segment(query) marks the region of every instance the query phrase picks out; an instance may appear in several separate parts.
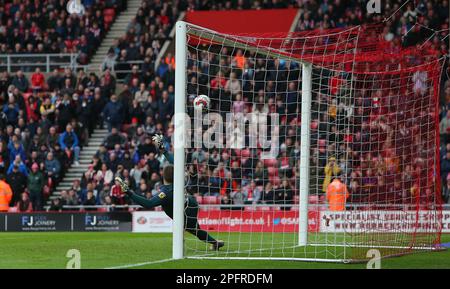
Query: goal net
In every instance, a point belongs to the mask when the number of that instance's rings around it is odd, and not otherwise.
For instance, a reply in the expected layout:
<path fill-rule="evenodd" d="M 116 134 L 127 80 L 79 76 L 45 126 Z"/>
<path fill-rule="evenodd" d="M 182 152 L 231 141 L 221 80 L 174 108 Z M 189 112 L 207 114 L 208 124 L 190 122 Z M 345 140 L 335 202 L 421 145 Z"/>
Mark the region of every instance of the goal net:
<path fill-rule="evenodd" d="M 441 221 L 439 158 L 438 103 L 440 76 L 443 62 L 438 53 L 427 48 L 399 49 L 380 39 L 377 26 L 264 35 L 235 35 L 220 33 L 178 21 L 176 44 L 176 82 L 174 151 L 175 161 L 174 257 L 300 260 L 349 262 L 367 260 L 369 249 L 377 249 L 381 257 L 439 248 Z M 189 224 L 184 213 L 185 195 L 195 196 L 200 208 L 198 214 L 200 228 L 207 231 L 215 238 L 226 242 L 220 251 L 211 250 L 210 244 L 199 241 L 195 234 L 182 233 L 182 224 Z M 193 109 L 193 98 L 202 94 L 210 97 L 209 111 L 203 112 Z"/>

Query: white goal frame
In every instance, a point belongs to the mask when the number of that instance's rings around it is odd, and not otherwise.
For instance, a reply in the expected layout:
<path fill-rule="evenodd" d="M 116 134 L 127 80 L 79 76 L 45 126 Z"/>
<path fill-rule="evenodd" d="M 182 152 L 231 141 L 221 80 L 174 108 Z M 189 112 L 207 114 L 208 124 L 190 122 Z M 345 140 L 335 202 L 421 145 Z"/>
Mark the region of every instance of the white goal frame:
<path fill-rule="evenodd" d="M 363 261 L 349 258 L 346 254 L 346 248 L 358 247 L 371 248 L 401 248 L 397 246 L 381 246 L 366 244 L 354 244 L 346 240 L 345 235 L 342 242 L 322 244 L 308 243 L 308 215 L 310 160 L 311 113 L 313 64 L 297 58 L 288 56 L 277 50 L 269 47 L 254 47 L 238 41 L 232 43 L 234 47 L 243 48 L 249 51 L 254 51 L 260 54 L 268 56 L 294 60 L 302 65 L 301 98 L 301 115 L 299 196 L 299 203 L 292 206 L 298 206 L 299 220 L 298 243 L 293 247 L 322 246 L 329 246 L 344 247 L 344 256 L 335 259 L 327 258 L 272 257 L 228 256 L 221 257 L 210 254 L 206 254 L 195 256 L 185 256 L 184 237 L 184 228 L 185 176 L 186 120 L 185 116 L 186 112 L 187 83 L 186 74 L 188 46 L 187 39 L 187 25 L 198 28 L 204 31 L 214 34 L 214 40 L 227 43 L 232 36 L 221 37 L 219 32 L 182 21 L 177 21 L 176 24 L 175 52 L 176 69 L 175 74 L 175 95 L 174 136 L 173 140 L 174 152 L 174 201 L 173 206 L 174 210 L 173 219 L 173 259 L 181 259 L 185 258 L 196 259 L 272 260 L 326 262 L 341 262 L 345 263 Z M 405 249 L 420 250 L 442 250 L 438 247 L 418 247 L 400 247 Z M 350 90 L 350 95 L 354 94 L 352 86 Z"/>
<path fill-rule="evenodd" d="M 174 122 L 175 126 L 174 133 L 174 201 L 173 206 L 174 210 L 173 221 L 173 251 L 172 255 L 173 259 L 180 259 L 184 258 L 184 221 L 185 181 L 185 134 L 186 130 L 185 121 L 186 91 L 186 71 L 187 39 L 187 23 L 184 21 L 176 21 L 175 53 L 176 68 L 175 75 L 175 111 Z M 302 92 L 301 139 L 300 180 L 299 219 L 299 227 L 298 246 L 306 246 L 308 235 L 308 213 L 309 157 L 311 113 L 312 77 L 312 64 L 302 61 L 298 61 L 302 63 Z M 284 258 L 268 257 L 214 257 L 201 256 L 188 258 L 241 259 L 257 259 L 310 261 L 337 262 L 345 260 L 333 259 Z M 259 48 L 258 53 L 278 56 L 282 55 L 275 52 Z M 217 33 L 207 28 L 201 27 L 202 29 Z M 247 45 L 241 45 L 243 46 L 248 49 Z M 190 24 L 192 27 L 197 25 Z"/>

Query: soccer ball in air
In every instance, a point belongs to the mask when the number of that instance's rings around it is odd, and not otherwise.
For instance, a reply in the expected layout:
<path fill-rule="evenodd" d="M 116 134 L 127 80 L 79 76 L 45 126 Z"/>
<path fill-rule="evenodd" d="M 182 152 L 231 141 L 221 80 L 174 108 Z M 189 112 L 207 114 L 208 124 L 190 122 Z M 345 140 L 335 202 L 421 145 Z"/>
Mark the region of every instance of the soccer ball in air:
<path fill-rule="evenodd" d="M 210 103 L 210 100 L 208 96 L 204 95 L 198 95 L 195 99 L 194 98 L 193 105 L 196 110 L 200 110 L 204 112 L 208 111 Z"/>

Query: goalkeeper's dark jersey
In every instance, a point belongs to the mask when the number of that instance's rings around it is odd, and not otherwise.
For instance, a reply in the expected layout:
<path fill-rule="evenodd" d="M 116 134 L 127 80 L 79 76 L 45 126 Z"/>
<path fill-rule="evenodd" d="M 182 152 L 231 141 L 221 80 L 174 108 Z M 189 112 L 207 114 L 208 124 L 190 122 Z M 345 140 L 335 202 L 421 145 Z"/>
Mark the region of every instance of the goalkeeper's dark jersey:
<path fill-rule="evenodd" d="M 200 229 L 200 226 L 198 222 L 198 217 L 199 207 L 195 198 L 189 195 L 185 195 L 184 212 L 185 212 L 184 229 L 206 243 L 213 244 L 215 249 L 217 250 L 225 244 L 217 241 L 204 230 Z M 171 218 L 173 218 L 173 184 L 168 185 L 162 185 L 158 194 L 150 199 L 146 199 L 145 197 L 133 193 L 129 194 L 131 199 L 145 208 L 152 208 L 161 205 L 165 213 Z M 173 163 L 173 157 L 166 152 L 164 154 L 170 163 Z"/>
<path fill-rule="evenodd" d="M 150 199 L 146 208 L 150 208 L 155 207 L 161 205 L 165 213 L 171 218 L 173 218 L 173 185 L 161 185 L 159 194 L 154 196 Z M 198 204 L 196 200 L 193 196 L 185 196 L 185 211 L 189 208 L 197 208 Z"/>
<path fill-rule="evenodd" d="M 166 214 L 171 218 L 173 218 L 173 184 L 168 185 L 160 185 L 160 192 L 149 200 L 145 200 L 145 208 L 152 208 L 157 206 L 161 206 Z M 185 196 L 185 210 L 187 214 L 188 208 L 198 208 L 198 204 L 196 200 L 193 196 Z M 166 152 L 164 152 L 164 155 L 168 161 L 172 164 L 173 162 L 173 157 Z M 143 198 L 143 197 L 134 194 L 131 198 L 139 203 L 138 199 Z"/>

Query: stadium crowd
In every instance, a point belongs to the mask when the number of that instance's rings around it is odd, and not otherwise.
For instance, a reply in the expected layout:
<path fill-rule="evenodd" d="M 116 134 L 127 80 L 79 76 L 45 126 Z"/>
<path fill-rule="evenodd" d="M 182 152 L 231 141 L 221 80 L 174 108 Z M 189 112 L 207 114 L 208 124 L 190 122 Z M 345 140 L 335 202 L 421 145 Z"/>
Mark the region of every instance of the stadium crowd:
<path fill-rule="evenodd" d="M 81 17 L 68 14 L 66 10 L 67 1 L 47 0 L 38 1 L 0 0 L 0 54 L 36 54 L 59 53 L 77 53 L 79 64 L 86 64 L 101 42 L 117 14 L 125 8 L 125 1 L 119 0 L 103 0 L 99 1 L 87 0 L 82 0 L 86 13 Z"/>
<path fill-rule="evenodd" d="M 9 204 L 13 207 L 41 210 L 45 201 L 62 178 L 70 164 L 78 165 L 79 152 L 92 132 L 107 99 L 115 91 L 115 77 L 107 70 L 100 78 L 94 73 L 87 75 L 81 70 L 76 74 L 68 67 L 62 72 L 56 69 L 47 79 L 37 68 L 29 80 L 21 70 L 17 71 L 12 77 L 6 72 L 1 73 L 1 87 L 0 96 L 2 108 L 0 114 L 0 170 L 2 177 L 11 187 L 13 194 Z M 22 206 L 24 201 L 32 205 Z"/>
<path fill-rule="evenodd" d="M 38 69 L 28 79 L 20 70 L 13 77 L 4 71 L 0 76 L 0 89 L 2 104 L 0 155 L 0 166 L 14 193 L 11 205 L 22 211 L 41 209 L 44 196 L 36 192 L 43 192 L 48 195 L 62 177 L 70 162 L 76 162 L 79 150 L 95 126 L 105 124 L 110 133 L 94 157 L 92 163 L 81 179 L 51 203 L 51 210 L 62 210 L 64 205 L 124 205 L 131 204 L 114 180 L 114 176 L 121 175 L 135 191 L 149 198 L 156 193 L 161 182 L 161 170 L 165 162 L 151 141 L 151 136 L 156 133 L 164 134 L 168 151 L 174 127 L 171 121 L 174 111 L 174 58 L 169 52 L 155 72 L 154 63 L 162 45 L 181 11 L 209 9 L 260 9 L 285 7 L 284 1 L 170 1 L 144 0 L 135 19 L 127 26 L 127 33 L 112 46 L 104 63 L 101 77 L 67 70 L 62 73 L 56 69 L 46 80 Z M 263 111 L 279 112 L 283 116 L 280 128 L 281 145 L 278 159 L 260 161 L 257 149 L 212 150 L 192 149 L 187 156 L 190 193 L 195 194 L 202 203 L 245 205 L 249 203 L 284 204 L 291 205 L 297 201 L 298 190 L 299 130 L 298 122 L 299 102 L 298 64 L 291 62 L 257 60 L 248 55 L 224 50 L 225 58 L 219 59 L 203 53 L 191 55 L 188 70 L 188 104 L 192 106 L 193 95 L 203 92 L 212 98 L 212 110 L 240 112 Z M 318 160 L 311 173 L 312 188 L 320 197 L 333 175 L 349 171 L 348 185 L 355 201 L 364 200 L 374 189 L 389 185 L 397 192 L 415 193 L 418 189 L 411 180 L 420 171 L 421 159 L 409 160 L 411 166 L 404 169 L 400 180 L 381 180 L 379 168 L 384 166 L 384 178 L 389 169 L 398 170 L 398 161 L 392 155 L 397 152 L 384 148 L 382 156 L 354 155 L 351 163 L 342 154 L 332 153 L 351 144 L 365 144 L 369 142 L 367 130 L 389 129 L 389 121 L 373 118 L 360 125 L 361 131 L 341 131 L 339 126 L 322 127 L 348 110 L 348 106 L 315 94 L 316 113 L 313 117 L 312 126 L 317 125 L 317 134 L 313 134 L 312 160 Z M 409 5 L 386 21 L 382 37 L 393 46 L 410 45 L 430 38 L 430 29 L 439 30 L 448 27 L 448 1 L 418 1 L 416 8 Z M 363 11 L 366 1 L 318 1 L 290 1 L 289 5 L 302 9 L 297 30 L 340 27 L 381 20 L 395 11 L 403 1 L 384 1 L 383 14 L 368 16 Z M 450 82 L 444 72 L 440 118 L 441 140 L 441 171 L 444 198 L 447 202 L 450 190 L 450 118 Z M 131 66 L 132 73 L 116 76 L 125 80 L 122 93 L 115 95 L 116 80 L 113 70 L 127 70 L 127 60 L 145 60 L 141 66 Z M 415 127 L 398 128 L 401 133 L 412 134 Z M 361 102 L 374 97 L 371 93 L 364 94 L 361 89 Z M 440 32 L 427 42 L 437 46 Z M 445 45 L 434 48 L 447 53 L 449 47 Z M 356 111 L 357 119 L 363 119 L 364 111 Z M 361 168 L 361 163 L 371 163 L 370 168 Z M 328 132 L 326 138 L 318 131 Z M 374 142 L 381 143 L 386 140 L 380 138 Z M 207 70 L 221 66 L 222 70 Z M 279 72 L 266 74 L 266 70 Z M 205 77 L 206 70 L 212 78 Z M 401 37 L 410 30 L 406 38 Z M 10 49 L 6 43 L 1 46 Z M 383 135 L 378 131 L 374 136 Z"/>

